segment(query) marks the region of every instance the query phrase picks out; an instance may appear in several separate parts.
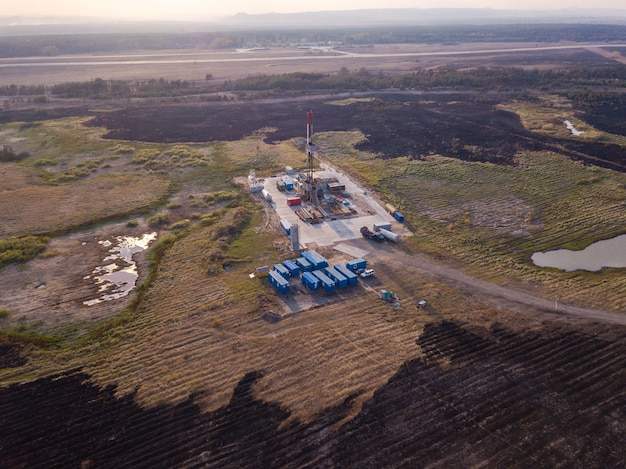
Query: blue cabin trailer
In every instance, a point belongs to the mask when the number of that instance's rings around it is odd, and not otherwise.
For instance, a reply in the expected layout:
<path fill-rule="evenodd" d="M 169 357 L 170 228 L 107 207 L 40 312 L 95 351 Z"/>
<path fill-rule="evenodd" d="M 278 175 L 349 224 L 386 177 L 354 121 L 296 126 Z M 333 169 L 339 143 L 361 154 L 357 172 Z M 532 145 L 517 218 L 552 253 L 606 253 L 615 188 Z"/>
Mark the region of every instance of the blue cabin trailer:
<path fill-rule="evenodd" d="M 296 263 L 294 261 L 290 260 L 286 260 L 283 262 L 283 266 L 288 270 L 291 277 L 298 277 L 300 274 L 300 269 Z"/>
<path fill-rule="evenodd" d="M 393 216 L 398 222 L 402 223 L 405 221 L 405 217 L 404 216 L 401 212 L 397 211 L 396 210 L 393 214 Z"/>
<path fill-rule="evenodd" d="M 287 236 L 290 236 L 291 226 L 290 222 L 284 219 L 282 219 L 281 218 L 280 223 L 281 228 Z"/>
<path fill-rule="evenodd" d="M 294 189 L 294 183 L 293 179 L 289 176 L 282 176 L 280 180 L 284 183 L 286 190 L 290 191 Z"/>
<path fill-rule="evenodd" d="M 309 289 L 314 291 L 319 289 L 321 285 L 321 282 L 318 277 L 317 277 L 310 272 L 304 272 L 302 275 L 302 283 Z"/>
<path fill-rule="evenodd" d="M 281 293 L 285 293 L 289 292 L 290 288 L 290 284 L 284 277 L 274 270 L 268 273 L 268 279 L 270 283 L 275 289 Z"/>
<path fill-rule="evenodd" d="M 303 252 L 301 256 L 308 260 L 312 265 L 314 270 L 319 270 L 324 268 L 328 266 L 328 263 L 326 259 L 314 250 L 313 250 Z"/>
<path fill-rule="evenodd" d="M 326 292 L 334 292 L 336 288 L 336 284 L 334 280 L 329 277 L 321 270 L 317 270 L 312 272 L 313 275 L 317 277 L 320 281 L 322 286 Z"/>
<path fill-rule="evenodd" d="M 362 258 L 357 258 L 346 262 L 346 267 L 353 272 L 357 272 L 366 269 L 367 265 L 366 260 Z"/>
<path fill-rule="evenodd" d="M 310 272 L 313 270 L 313 266 L 306 258 L 302 257 L 301 257 L 297 259 L 296 258 L 295 262 L 302 272 Z"/>
<path fill-rule="evenodd" d="M 276 264 L 273 266 L 273 270 L 280 274 L 283 278 L 288 279 L 291 277 L 289 270 L 282 264 Z"/>
<path fill-rule="evenodd" d="M 342 274 L 333 267 L 329 265 L 324 271 L 328 277 L 335 281 L 337 288 L 344 288 L 348 287 L 348 279 Z"/>
<path fill-rule="evenodd" d="M 348 282 L 348 285 L 352 286 L 357 284 L 358 282 L 358 276 L 353 272 L 344 266 L 344 265 L 338 264 L 333 267 L 346 278 Z"/>

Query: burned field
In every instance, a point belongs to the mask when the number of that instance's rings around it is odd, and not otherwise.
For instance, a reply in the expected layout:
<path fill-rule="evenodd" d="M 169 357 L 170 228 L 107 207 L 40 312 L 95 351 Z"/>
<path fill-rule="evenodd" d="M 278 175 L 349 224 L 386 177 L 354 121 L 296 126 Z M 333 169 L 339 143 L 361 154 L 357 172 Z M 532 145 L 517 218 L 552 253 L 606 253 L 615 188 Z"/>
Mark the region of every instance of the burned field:
<path fill-rule="evenodd" d="M 575 160 L 620 171 L 626 170 L 626 150 L 621 146 L 608 143 L 577 141 L 531 133 L 523 127 L 517 115 L 498 109 L 498 105 L 513 98 L 509 95 L 496 93 L 485 96 L 474 93 L 399 93 L 359 94 L 370 100 L 347 105 L 336 105 L 328 102 L 339 97 L 310 98 L 279 100 L 248 101 L 233 103 L 209 103 L 202 105 L 189 105 L 141 106 L 97 115 L 89 124 L 108 128 L 108 138 L 157 142 L 198 142 L 220 140 L 238 140 L 261 129 L 268 128 L 266 141 L 270 143 L 303 136 L 303 117 L 308 109 L 314 109 L 316 117 L 315 132 L 359 130 L 367 136 L 367 140 L 357 145 L 359 150 L 372 152 L 383 158 L 394 158 L 399 156 L 420 159 L 432 154 L 438 154 L 467 161 L 490 162 L 497 164 L 512 164 L 516 153 L 522 151 L 558 151 Z M 601 108 L 594 108 L 595 119 L 599 125 L 603 124 Z"/>
<path fill-rule="evenodd" d="M 255 397 L 254 386 L 263 374 L 262 370 L 248 372 L 235 387 L 229 404 L 210 413 L 202 413 L 193 394 L 182 403 L 143 409 L 135 403 L 133 394 L 117 397 L 113 386 L 98 388 L 85 373 L 77 370 L 0 390 L 0 453 L 6 467 L 388 467 L 469 467 L 482 464 L 491 467 L 619 467 L 626 458 L 624 445 L 626 384 L 626 332 L 623 327 L 590 325 L 577 327 L 549 321 L 537 329 L 511 329 L 497 322 L 489 327 L 476 327 L 458 322 L 429 323 L 416 340 L 424 356 L 405 362 L 393 377 L 368 400 L 354 418 L 345 421 L 355 395 L 307 423 L 287 421 L 290 411 Z"/>

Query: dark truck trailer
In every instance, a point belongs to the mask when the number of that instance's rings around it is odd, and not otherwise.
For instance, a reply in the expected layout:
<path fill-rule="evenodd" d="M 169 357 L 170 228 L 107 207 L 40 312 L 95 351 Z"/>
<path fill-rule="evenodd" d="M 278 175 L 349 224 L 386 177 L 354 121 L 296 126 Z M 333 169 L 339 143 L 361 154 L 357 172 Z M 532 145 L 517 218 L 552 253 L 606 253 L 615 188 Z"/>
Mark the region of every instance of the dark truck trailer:
<path fill-rule="evenodd" d="M 373 232 L 370 230 L 365 226 L 362 226 L 360 230 L 361 233 L 364 238 L 374 240 L 378 242 L 382 242 L 385 238 L 383 235 L 377 232 Z"/>

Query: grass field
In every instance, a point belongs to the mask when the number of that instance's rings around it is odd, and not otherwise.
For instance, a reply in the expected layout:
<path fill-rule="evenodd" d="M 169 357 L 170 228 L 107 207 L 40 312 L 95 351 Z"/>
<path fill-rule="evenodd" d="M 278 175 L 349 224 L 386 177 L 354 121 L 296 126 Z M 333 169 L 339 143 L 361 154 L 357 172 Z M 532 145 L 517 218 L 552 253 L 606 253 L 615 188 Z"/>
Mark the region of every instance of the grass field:
<path fill-rule="evenodd" d="M 547 152 L 519 154 L 513 167 L 481 163 L 470 163 L 434 155 L 423 161 L 412 161 L 405 158 L 381 161 L 374 156 L 353 151 L 347 152 L 345 148 L 363 138 L 357 133 L 334 133 L 317 136 L 325 156 L 335 164 L 355 174 L 375 190 L 380 192 L 404 213 L 417 236 L 411 243 L 413 249 L 440 253 L 461 260 L 467 269 L 481 277 L 512 284 L 523 282 L 546 295 L 560 296 L 565 300 L 621 311 L 625 308 L 626 285 L 619 270 L 596 273 L 578 272 L 568 273 L 535 267 L 530 260 L 531 253 L 561 248 L 581 249 L 595 241 L 625 233 L 626 178 L 624 174 L 600 168 L 583 166 L 557 154 Z"/>

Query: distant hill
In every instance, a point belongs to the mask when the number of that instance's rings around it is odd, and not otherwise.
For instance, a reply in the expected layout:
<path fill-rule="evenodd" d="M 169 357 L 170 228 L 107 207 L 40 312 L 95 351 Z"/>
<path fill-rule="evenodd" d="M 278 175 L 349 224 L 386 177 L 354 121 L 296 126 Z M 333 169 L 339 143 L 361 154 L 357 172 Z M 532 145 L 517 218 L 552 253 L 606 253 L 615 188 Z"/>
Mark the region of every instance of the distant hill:
<path fill-rule="evenodd" d="M 123 20 L 111 18 L 29 16 L 0 16 L 0 36 L 51 34 L 114 33 L 188 33 L 208 31 L 287 29 L 294 30 L 346 27 L 395 27 L 424 25 L 497 24 L 563 23 L 612 24 L 626 25 L 626 9 L 599 9 L 523 10 L 434 8 L 430 9 L 408 8 L 406 9 L 368 9 L 337 11 L 318 11 L 288 14 L 271 13 L 254 15 L 242 13 L 212 21 L 149 21 Z"/>
<path fill-rule="evenodd" d="M 255 27 L 279 27 L 294 28 L 363 26 L 397 26 L 420 25 L 528 23 L 559 23 L 582 22 L 616 24 L 626 24 L 626 10 L 590 9 L 572 9 L 540 11 L 529 10 L 464 9 L 438 8 L 428 9 L 412 8 L 410 9 L 372 9 L 337 11 L 324 11 L 289 14 L 269 14 L 251 15 L 240 13 L 219 22 L 224 25 Z"/>

